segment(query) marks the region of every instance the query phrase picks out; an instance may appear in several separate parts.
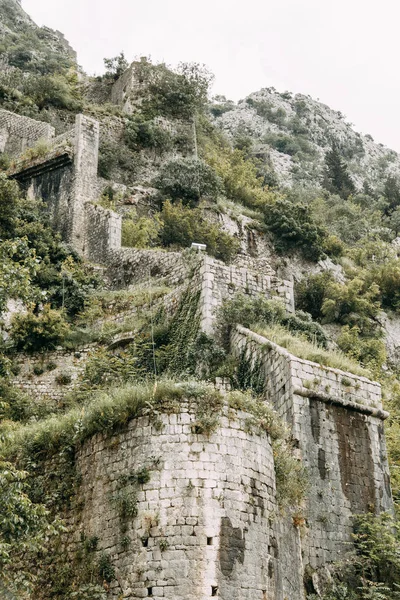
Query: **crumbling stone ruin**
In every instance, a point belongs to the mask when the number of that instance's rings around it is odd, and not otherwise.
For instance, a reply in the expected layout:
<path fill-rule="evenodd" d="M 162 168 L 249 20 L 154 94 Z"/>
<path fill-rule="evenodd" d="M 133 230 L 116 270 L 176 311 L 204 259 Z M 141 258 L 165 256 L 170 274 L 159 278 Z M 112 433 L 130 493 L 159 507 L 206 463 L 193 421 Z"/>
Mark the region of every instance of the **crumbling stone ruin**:
<path fill-rule="evenodd" d="M 231 334 L 231 351 L 263 380 L 267 399 L 291 430 L 298 457 L 307 467 L 310 485 L 305 513 L 306 535 L 300 535 L 298 525 L 279 511 L 273 451 L 269 434 L 248 427 L 249 414 L 225 406 L 218 428 L 208 436 L 196 428 L 197 416 L 190 402 L 184 402 L 174 414 L 161 413 L 156 424 L 148 415 L 131 420 L 126 432 L 110 435 L 98 434 L 84 443 L 75 460 L 83 477 L 79 500 L 82 510 L 69 515 L 77 541 L 81 533 L 99 538 L 100 548 L 112 555 L 117 576 L 110 589 L 111 598 L 143 598 L 204 599 L 214 596 L 226 600 L 300 600 L 305 597 L 304 576 L 311 572 L 311 587 L 318 592 L 319 578 L 325 567 L 343 557 L 351 542 L 351 517 L 357 513 L 393 511 L 383 424 L 388 415 L 382 408 L 380 385 L 361 377 L 299 359 L 265 338 L 239 326 Z M 14 159 L 8 175 L 19 182 L 28 195 L 43 197 L 54 228 L 83 257 L 102 266 L 112 287 L 117 289 L 152 278 L 161 278 L 177 291 L 174 301 L 179 302 L 183 292 L 199 296 L 198 307 L 201 331 L 213 335 L 217 308 L 236 291 L 282 297 L 289 312 L 294 310 L 293 283 L 279 278 L 272 268 L 245 255 L 229 266 L 206 255 L 134 249 L 121 247 L 121 215 L 95 204 L 102 188 L 97 175 L 99 125 L 94 119 L 78 114 L 74 128 L 56 138 L 52 126 L 0 110 L 0 148 Z M 137 494 L 137 518 L 130 527 L 131 545 L 124 549 L 119 542 L 120 522 L 108 499 L 116 491 L 118 478 L 143 467 L 153 472 Z M 13 382 L 38 396 L 59 394 L 49 377 L 27 385 L 23 370 Z M 61 358 L 73 374 L 71 389 L 85 361 L 88 348 L 77 357 L 64 351 Z M 132 87 L 132 74 L 129 70 L 114 87 L 114 101 L 122 102 Z M 42 140 L 49 144 L 46 153 L 24 157 L 24 151 Z M 36 359 L 20 358 L 25 364 Z"/>

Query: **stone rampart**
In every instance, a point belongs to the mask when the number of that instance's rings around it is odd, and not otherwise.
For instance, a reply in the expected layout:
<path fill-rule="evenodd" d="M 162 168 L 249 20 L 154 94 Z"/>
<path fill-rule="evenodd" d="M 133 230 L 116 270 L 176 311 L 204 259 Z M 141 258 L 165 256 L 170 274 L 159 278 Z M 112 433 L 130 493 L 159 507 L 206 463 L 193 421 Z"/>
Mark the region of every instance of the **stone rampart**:
<path fill-rule="evenodd" d="M 352 515 L 371 511 L 393 511 L 383 421 L 388 415 L 382 410 L 380 385 L 365 378 L 300 359 L 265 338 L 239 326 L 232 334 L 231 349 L 237 357 L 245 358 L 252 367 L 258 369 L 265 381 L 265 393 L 281 417 L 288 422 L 304 463 L 309 472 L 310 482 L 306 515 L 307 534 L 303 540 L 304 562 L 314 568 L 339 560 L 349 548 L 351 541 Z"/>
<path fill-rule="evenodd" d="M 82 535 L 99 538 L 98 551 L 108 555 L 116 571 L 116 581 L 111 584 L 110 597 L 131 600 L 143 597 L 204 600 L 213 596 L 226 600 L 301 600 L 303 596 L 302 572 L 297 533 L 292 525 L 286 543 L 280 547 L 276 532 L 280 518 L 277 512 L 273 453 L 268 435 L 263 431 L 248 432 L 248 414 L 225 409 L 217 430 L 209 436 L 197 433 L 195 409 L 183 402 L 177 414 L 160 414 L 160 423 L 154 423 L 150 417 L 141 417 L 130 422 L 126 431 L 108 438 L 104 435 L 97 435 L 86 443 L 76 458 L 77 469 L 82 476 L 79 498 L 82 509 L 75 536 L 77 544 Z M 135 516 L 126 520 L 118 509 L 118 494 L 124 494 L 136 503 Z M 133 481 L 141 469 L 148 469 L 151 478 L 146 484 L 121 486 L 121 482 Z M 282 572 L 285 556 L 290 557 L 290 572 Z"/>
<path fill-rule="evenodd" d="M 87 258 L 93 262 L 103 263 L 105 258 L 110 252 L 121 248 L 121 237 L 122 217 L 116 213 L 110 210 L 102 208 L 101 206 L 86 202 L 85 207 L 86 212 L 85 219 L 87 224 L 84 249 L 84 253 Z"/>
<path fill-rule="evenodd" d="M 212 334 L 218 309 L 226 299 L 232 298 L 235 293 L 240 292 L 248 294 L 252 296 L 260 294 L 269 298 L 276 295 L 282 298 L 288 311 L 292 313 L 294 309 L 293 290 L 293 282 L 277 279 L 270 267 L 270 274 L 262 274 L 244 266 L 228 265 L 209 256 L 204 256 L 197 274 L 201 281 L 201 327 L 204 332 Z"/>
<path fill-rule="evenodd" d="M 42 122 L 4 110 L 0 110 L 0 153 L 3 152 L 11 156 L 15 156 L 24 151 L 25 149 L 35 145 L 40 139 L 48 142 L 54 137 L 55 131 L 53 127 L 47 123 Z"/>
<path fill-rule="evenodd" d="M 166 284 L 171 286 L 180 284 L 187 280 L 189 276 L 189 268 L 180 252 L 170 252 L 159 250 L 145 250 L 123 247 L 118 250 L 114 250 L 109 253 L 107 260 L 107 270 L 111 285 L 115 289 L 120 289 L 139 282 L 145 282 L 152 278 L 160 278 L 164 279 Z"/>
<path fill-rule="evenodd" d="M 50 146 L 47 154 L 31 158 L 17 157 L 8 175 L 20 182 L 28 195 L 43 199 L 49 212 L 52 225 L 62 236 L 64 240 L 72 245 L 80 254 L 84 254 L 87 230 L 92 235 L 91 223 L 86 220 L 86 204 L 97 199 L 97 175 L 99 132 L 99 123 L 92 118 L 77 114 L 75 128 L 55 138 L 49 135 Z M 110 239 L 104 243 L 111 248 L 117 243 L 115 227 L 109 226 Z M 29 119 L 38 125 L 39 131 L 43 124 Z M 104 240 L 104 226 L 100 238 Z M 12 130 L 18 138 L 18 129 Z M 93 248 L 93 237 L 89 246 Z"/>
<path fill-rule="evenodd" d="M 75 351 L 69 351 L 61 349 L 38 356 L 19 354 L 14 361 L 17 368 L 17 372 L 12 379 L 12 385 L 20 389 L 39 401 L 45 401 L 47 397 L 54 401 L 60 401 L 70 392 L 75 388 L 85 368 L 86 361 L 90 353 L 95 347 L 95 345 L 90 345 Z"/>

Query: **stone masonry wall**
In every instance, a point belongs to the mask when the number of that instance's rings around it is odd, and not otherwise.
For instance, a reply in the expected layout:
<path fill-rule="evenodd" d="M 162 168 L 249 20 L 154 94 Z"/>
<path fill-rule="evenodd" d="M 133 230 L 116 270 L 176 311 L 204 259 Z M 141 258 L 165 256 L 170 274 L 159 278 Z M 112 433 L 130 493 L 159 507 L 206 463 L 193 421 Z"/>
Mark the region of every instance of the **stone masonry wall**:
<path fill-rule="evenodd" d="M 265 381 L 267 397 L 281 416 L 287 420 L 310 478 L 306 515 L 307 535 L 302 539 L 304 562 L 314 568 L 339 560 L 349 548 L 352 529 L 351 516 L 371 510 L 378 512 L 392 510 L 392 502 L 384 434 L 383 422 L 387 415 L 382 409 L 380 385 L 365 378 L 300 359 L 266 339 L 238 325 L 232 336 L 231 349 L 238 358 L 244 353 L 253 365 L 260 369 Z"/>
<path fill-rule="evenodd" d="M 110 210 L 102 208 L 101 206 L 90 203 L 86 203 L 85 208 L 86 212 L 85 217 L 87 223 L 84 248 L 84 254 L 90 261 L 102 263 L 110 251 L 121 248 L 121 237 L 122 217 L 116 213 Z"/>
<path fill-rule="evenodd" d="M 293 282 L 281 280 L 275 277 L 271 266 L 267 273 L 256 272 L 242 263 L 241 267 L 234 264 L 228 265 L 209 256 L 204 255 L 198 275 L 201 280 L 201 305 L 202 309 L 201 320 L 201 327 L 203 331 L 209 334 L 213 332 L 216 315 L 223 301 L 232 297 L 235 293 L 240 292 L 252 295 L 262 294 L 269 298 L 276 294 L 283 299 L 288 311 L 292 313 L 294 309 L 293 290 Z"/>
<path fill-rule="evenodd" d="M 107 260 L 107 271 L 112 289 L 120 289 L 141 281 L 147 281 L 151 278 L 164 278 L 167 285 L 178 285 L 188 279 L 189 275 L 189 268 L 180 252 L 170 252 L 154 250 L 142 250 L 134 248 L 122 248 L 111 252 L 110 253 Z"/>
<path fill-rule="evenodd" d="M 5 110 L 0 110 L 0 153 L 3 152 L 11 156 L 14 156 L 22 152 L 27 148 L 33 146 L 37 141 L 42 140 L 50 141 L 54 137 L 55 131 L 53 127 L 46 123 L 34 120 L 25 116 L 21 116 Z"/>
<path fill-rule="evenodd" d="M 39 157 L 28 163 L 23 162 L 17 163 L 10 175 L 21 183 L 29 195 L 43 199 L 48 208 L 52 225 L 62 236 L 64 240 L 72 245 L 77 252 L 84 255 L 87 230 L 90 235 L 93 248 L 93 238 L 92 223 L 86 219 L 86 204 L 97 199 L 97 177 L 99 130 L 99 122 L 81 114 L 76 116 L 75 128 L 56 138 L 52 138 L 53 145 L 47 156 Z M 109 249 L 119 245 L 117 219 L 113 217 L 114 223 L 108 226 L 109 240 L 104 240 L 104 226 L 100 233 L 100 237 Z M 43 124 L 29 119 L 32 123 L 37 125 L 39 132 Z M 19 136 L 19 129 L 12 130 L 14 135 Z M 0 137 L 1 135 L 1 119 L 0 121 Z M 0 120 L 2 115 L 0 110 Z"/>
<path fill-rule="evenodd" d="M 95 345 L 90 345 L 74 352 L 61 349 L 38 356 L 34 356 L 19 354 L 15 360 L 15 364 L 18 368 L 18 373 L 13 376 L 12 384 L 39 401 L 45 402 L 47 398 L 56 401 L 60 401 L 70 392 L 75 388 L 80 376 L 84 370 L 86 361 L 90 352 L 94 349 Z M 57 377 L 63 374 L 71 376 L 71 381 L 66 384 L 61 384 L 57 383 Z M 44 372 L 38 374 L 34 373 L 38 368 Z"/>
<path fill-rule="evenodd" d="M 147 597 L 181 600 L 204 600 L 216 595 L 223 600 L 299 600 L 303 599 L 300 552 L 291 553 L 290 574 L 279 571 L 289 547 L 278 548 L 274 529 L 277 525 L 273 455 L 268 435 L 264 432 L 248 432 L 247 414 L 226 409 L 217 430 L 209 436 L 195 433 L 196 416 L 189 404 L 183 403 L 178 414 L 160 414 L 161 423 L 154 424 L 149 417 L 142 417 L 130 422 L 126 431 L 108 438 L 99 434 L 87 442 L 77 456 L 77 467 L 82 476 L 79 499 L 82 506 L 80 521 L 76 526 L 75 540 L 78 544 L 81 534 L 99 537 L 99 552 L 107 552 L 116 571 L 116 581 L 112 584 L 110 597 L 116 600 L 122 596 L 128 600 Z M 124 493 L 137 498 L 137 515 L 125 522 L 118 513 L 117 493 Z M 150 482 L 121 489 L 121 477 L 132 475 L 145 467 L 150 470 Z"/>
<path fill-rule="evenodd" d="M 73 200 L 72 209 L 71 232 L 69 241 L 77 251 L 83 254 L 86 234 L 86 227 L 90 228 L 90 223 L 86 223 L 86 216 L 85 207 L 86 203 L 96 200 L 96 194 L 97 188 L 96 184 L 97 176 L 99 141 L 99 125 L 98 121 L 83 115 L 77 115 L 76 120 L 75 148 L 74 169 L 74 177 L 72 194 Z"/>

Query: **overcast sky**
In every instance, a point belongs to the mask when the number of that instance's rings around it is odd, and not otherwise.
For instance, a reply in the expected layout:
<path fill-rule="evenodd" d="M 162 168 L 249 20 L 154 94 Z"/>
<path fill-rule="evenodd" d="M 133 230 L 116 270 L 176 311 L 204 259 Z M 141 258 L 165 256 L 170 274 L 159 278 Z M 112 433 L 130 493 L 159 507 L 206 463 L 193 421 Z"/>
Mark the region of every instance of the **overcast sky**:
<path fill-rule="evenodd" d="M 113 57 L 123 50 L 128 61 L 140 56 L 150 56 L 153 60 L 175 65 L 180 62 L 194 61 L 206 64 L 216 76 L 213 92 L 237 100 L 263 87 L 274 86 L 280 91 L 286 90 L 308 94 L 343 112 L 359 131 L 372 134 L 376 140 L 400 151 L 400 37 L 399 33 L 400 1 L 396 0 L 203 0 L 198 1 L 180 0 L 22 0 L 23 7 L 37 23 L 61 30 L 78 53 L 78 61 L 87 72 L 100 74 L 103 70 L 103 57 Z"/>

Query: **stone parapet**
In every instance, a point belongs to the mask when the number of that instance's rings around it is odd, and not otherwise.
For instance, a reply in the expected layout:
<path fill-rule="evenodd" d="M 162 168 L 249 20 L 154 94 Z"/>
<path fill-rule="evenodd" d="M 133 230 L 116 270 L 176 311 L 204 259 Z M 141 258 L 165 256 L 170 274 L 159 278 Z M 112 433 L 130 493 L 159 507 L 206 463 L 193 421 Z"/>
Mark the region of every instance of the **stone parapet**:
<path fill-rule="evenodd" d="M 12 157 L 16 156 L 28 148 L 33 146 L 40 140 L 50 142 L 54 137 L 55 131 L 53 127 L 47 123 L 39 121 L 4 110 L 0 110 L 0 151 L 5 153 Z"/>

